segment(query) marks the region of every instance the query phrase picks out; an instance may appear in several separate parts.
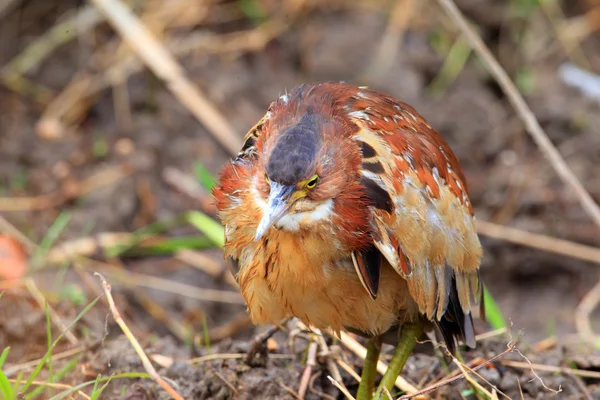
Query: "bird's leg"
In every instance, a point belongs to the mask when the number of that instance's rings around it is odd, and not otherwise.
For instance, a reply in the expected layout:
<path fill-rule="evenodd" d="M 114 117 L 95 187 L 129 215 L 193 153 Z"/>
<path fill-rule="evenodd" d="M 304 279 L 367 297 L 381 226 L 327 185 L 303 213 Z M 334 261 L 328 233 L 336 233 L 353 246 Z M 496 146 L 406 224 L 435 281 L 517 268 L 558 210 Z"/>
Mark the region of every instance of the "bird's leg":
<path fill-rule="evenodd" d="M 381 398 L 384 386 L 388 391 L 392 392 L 396 379 L 400 374 L 409 356 L 410 355 L 423 331 L 423 326 L 421 321 L 413 323 L 406 323 L 402 325 L 399 337 L 399 341 L 394 354 L 382 379 L 377 390 L 377 394 L 376 398 Z"/>
<path fill-rule="evenodd" d="M 367 351 L 361 376 L 361 380 L 359 386 L 357 396 L 357 400 L 372 400 L 375 383 L 375 381 L 377 374 L 377 366 L 382 344 L 382 340 L 380 336 L 377 336 L 370 339 L 367 345 Z"/>

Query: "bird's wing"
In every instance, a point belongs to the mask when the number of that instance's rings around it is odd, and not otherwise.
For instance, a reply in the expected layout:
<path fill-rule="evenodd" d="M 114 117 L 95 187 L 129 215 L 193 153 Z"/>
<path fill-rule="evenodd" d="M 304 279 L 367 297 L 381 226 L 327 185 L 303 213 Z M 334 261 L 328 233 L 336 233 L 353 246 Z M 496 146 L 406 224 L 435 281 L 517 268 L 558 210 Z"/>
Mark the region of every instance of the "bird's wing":
<path fill-rule="evenodd" d="M 429 320 L 465 319 L 456 322 L 461 330 L 471 330 L 461 335 L 471 342 L 472 327 L 464 327 L 471 322 L 471 311 L 481 304 L 481 286 L 478 272 L 482 251 L 475 228 L 473 210 L 468 197 L 466 183 L 457 159 L 445 141 L 410 107 L 373 91 L 363 90 L 345 101 L 350 116 L 359 128 L 354 138 L 362 148 L 363 160 L 361 171 L 363 184 L 367 195 L 372 201 L 372 225 L 374 245 L 392 266 L 408 282 L 409 292 Z M 360 263 L 361 258 L 353 255 L 360 261 L 354 265 L 368 269 Z"/>

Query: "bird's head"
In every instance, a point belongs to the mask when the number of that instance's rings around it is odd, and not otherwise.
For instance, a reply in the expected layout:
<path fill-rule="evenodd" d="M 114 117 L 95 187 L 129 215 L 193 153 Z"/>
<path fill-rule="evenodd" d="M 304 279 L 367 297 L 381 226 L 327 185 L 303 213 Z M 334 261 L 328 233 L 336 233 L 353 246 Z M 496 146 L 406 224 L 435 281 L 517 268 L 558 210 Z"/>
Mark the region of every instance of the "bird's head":
<path fill-rule="evenodd" d="M 263 129 L 269 130 L 265 135 L 260 150 L 255 183 L 257 202 L 262 205 L 263 213 L 257 228 L 255 239 L 262 237 L 269 228 L 276 224 L 284 229 L 295 230 L 301 225 L 305 227 L 331 219 L 334 212 L 334 199 L 357 177 L 357 168 L 360 158 L 359 152 L 348 139 L 349 128 L 343 119 L 337 117 L 328 110 L 297 107 L 292 104 L 279 102 L 272 108 L 269 120 Z"/>

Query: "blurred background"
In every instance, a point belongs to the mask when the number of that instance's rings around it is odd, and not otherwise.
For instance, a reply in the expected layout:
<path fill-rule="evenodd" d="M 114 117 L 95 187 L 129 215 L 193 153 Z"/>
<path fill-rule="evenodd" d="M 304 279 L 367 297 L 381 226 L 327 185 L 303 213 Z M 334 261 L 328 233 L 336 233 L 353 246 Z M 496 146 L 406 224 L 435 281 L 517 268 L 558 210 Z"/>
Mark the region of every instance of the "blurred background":
<path fill-rule="evenodd" d="M 109 313 L 105 297 L 86 309 L 104 291 L 94 271 L 102 273 L 111 284 L 120 313 L 159 369 L 178 382 L 183 398 L 295 398 L 277 379 L 295 389 L 305 364 L 280 340 L 270 344 L 281 360 L 257 372 L 239 372 L 240 364 L 179 362 L 215 352 L 241 354 L 255 331 L 221 256 L 222 234 L 209 193 L 219 169 L 240 146 L 243 135 L 260 119 L 272 100 L 300 83 L 340 80 L 381 90 L 413 106 L 447 140 L 463 165 L 485 248 L 482 276 L 499 310 L 492 327 L 507 326 L 514 337 L 523 329 L 522 344 L 534 361 L 547 365 L 600 371 L 600 356 L 593 330 L 600 328 L 595 307 L 600 293 L 600 227 L 586 214 L 572 188 L 563 182 L 528 133 L 500 86 L 489 73 L 457 26 L 434 0 L 320 0 L 154 0 L 104 1 L 0 0 L 0 291 L 0 351 L 10 347 L 2 361 L 8 382 L 19 387 L 18 376 L 73 386 L 113 374 L 143 370 L 141 363 Z M 456 0 L 457 5 L 515 83 L 547 135 L 597 204 L 600 195 L 600 0 Z M 554 394 L 532 379 L 531 370 L 505 367 L 488 379 L 517 398 L 546 398 Z M 562 384 L 564 398 L 593 398 L 598 377 L 546 373 L 545 383 L 555 389 Z M 108 398 L 164 398 L 150 379 L 122 379 L 103 394 Z M 28 385 L 26 398 L 50 398 L 67 389 Z M 473 398 L 463 384 L 433 393 L 433 398 Z M 343 397 L 322 374 L 311 388 L 338 399 Z M 508 339 L 502 335 L 499 345 L 476 355 L 486 359 L 504 350 Z M 421 388 L 434 379 L 414 376 Z M 309 390 L 305 398 L 322 397 Z M 58 335 L 75 321 L 68 334 Z"/>

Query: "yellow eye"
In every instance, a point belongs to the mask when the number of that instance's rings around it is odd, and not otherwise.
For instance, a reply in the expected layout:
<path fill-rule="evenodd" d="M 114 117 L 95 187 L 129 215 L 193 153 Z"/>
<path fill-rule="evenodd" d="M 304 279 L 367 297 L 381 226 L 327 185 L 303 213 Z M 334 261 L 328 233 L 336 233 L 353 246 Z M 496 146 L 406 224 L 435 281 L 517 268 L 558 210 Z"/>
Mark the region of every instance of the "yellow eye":
<path fill-rule="evenodd" d="M 308 189 L 313 189 L 317 184 L 319 179 L 319 175 L 315 175 L 306 183 L 305 187 Z"/>

